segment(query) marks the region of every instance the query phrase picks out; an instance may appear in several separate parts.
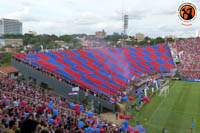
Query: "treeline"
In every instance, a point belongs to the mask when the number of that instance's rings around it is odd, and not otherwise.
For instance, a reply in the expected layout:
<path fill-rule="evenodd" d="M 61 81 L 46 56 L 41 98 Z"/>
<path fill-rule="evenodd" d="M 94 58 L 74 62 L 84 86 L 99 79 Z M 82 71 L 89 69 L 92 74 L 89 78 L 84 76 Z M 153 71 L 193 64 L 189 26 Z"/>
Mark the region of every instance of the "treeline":
<path fill-rule="evenodd" d="M 56 40 L 61 40 L 67 42 L 68 42 L 72 41 L 73 37 L 72 35 L 64 35 L 60 36 L 45 34 L 41 35 L 37 35 L 35 36 L 30 34 L 18 35 L 10 34 L 6 34 L 8 35 L 4 35 L 0 37 L 2 39 L 23 39 L 24 41 L 24 45 L 33 44 L 39 43 L 42 44 L 47 44 L 52 42 Z"/>
<path fill-rule="evenodd" d="M 44 34 L 42 35 L 36 35 L 36 36 L 29 34 L 19 35 L 15 35 L 11 34 L 9 35 L 5 35 L 0 38 L 3 39 L 23 39 L 23 45 L 25 46 L 29 44 L 32 44 L 33 45 L 33 49 L 36 49 L 40 47 L 41 44 L 42 46 L 43 44 L 44 48 L 51 49 L 56 48 L 58 47 L 56 43 L 54 42 L 57 40 L 65 41 L 67 43 L 71 42 L 73 39 L 74 38 L 70 35 L 64 35 L 60 36 Z"/>
<path fill-rule="evenodd" d="M 108 35 L 105 39 L 109 41 L 110 41 L 114 42 L 111 44 L 116 45 L 118 44 L 116 43 L 120 40 L 124 39 L 128 40 L 126 41 L 126 45 L 134 45 L 132 46 L 137 45 L 139 46 L 144 45 L 154 45 L 167 42 L 173 42 L 174 40 L 173 38 L 169 38 L 165 39 L 161 37 L 153 38 L 148 37 L 148 36 L 143 39 L 145 40 L 139 41 L 134 37 L 136 36 L 126 36 L 128 35 L 123 36 L 122 34 L 116 33 L 111 34 L 113 35 Z"/>
<path fill-rule="evenodd" d="M 80 44 L 80 40 L 76 39 L 76 37 L 90 36 L 91 35 L 83 34 L 65 35 L 60 36 L 54 35 L 45 34 L 41 35 L 36 35 L 36 36 L 29 34 L 25 34 L 23 35 L 5 35 L 0 37 L 2 39 L 23 39 L 24 46 L 31 44 L 33 45 L 33 49 L 36 49 L 40 47 L 40 45 L 43 45 L 45 49 L 52 49 L 59 48 L 58 44 L 54 41 L 57 40 L 63 41 L 69 44 L 69 49 L 80 49 L 83 47 L 81 43 Z M 122 34 L 116 33 L 111 34 L 113 35 L 108 35 L 103 39 L 106 41 L 110 42 L 112 47 L 113 46 L 120 47 L 122 39 L 128 39 L 128 41 L 126 41 L 126 45 L 134 46 L 136 45 L 140 46 L 151 45 L 155 45 L 161 43 L 169 42 L 173 42 L 174 40 L 173 38 L 169 38 L 165 39 L 161 37 L 154 38 L 146 37 L 141 41 L 136 40 L 135 36 L 126 36 L 128 35 L 123 36 Z M 183 38 L 178 38 L 181 39 Z"/>

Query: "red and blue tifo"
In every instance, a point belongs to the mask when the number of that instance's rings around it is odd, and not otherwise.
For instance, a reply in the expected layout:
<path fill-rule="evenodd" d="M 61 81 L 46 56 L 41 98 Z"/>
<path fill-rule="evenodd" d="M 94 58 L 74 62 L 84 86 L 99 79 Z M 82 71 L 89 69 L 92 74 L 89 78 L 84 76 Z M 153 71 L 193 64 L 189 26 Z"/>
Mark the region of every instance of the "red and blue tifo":
<path fill-rule="evenodd" d="M 32 65 L 46 69 L 52 72 L 61 76 L 65 79 L 76 83 L 91 90 L 92 91 L 100 93 L 107 96 L 113 96 L 117 94 L 120 90 L 122 88 L 126 87 L 130 80 L 133 80 L 141 77 L 146 74 L 151 74 L 159 72 L 167 72 L 171 69 L 175 67 L 170 51 L 169 47 L 167 45 L 159 44 L 160 45 L 149 46 L 141 48 L 113 48 L 101 49 L 79 50 L 75 50 L 53 51 L 41 53 L 30 53 L 26 54 L 18 53 L 14 57 Z"/>

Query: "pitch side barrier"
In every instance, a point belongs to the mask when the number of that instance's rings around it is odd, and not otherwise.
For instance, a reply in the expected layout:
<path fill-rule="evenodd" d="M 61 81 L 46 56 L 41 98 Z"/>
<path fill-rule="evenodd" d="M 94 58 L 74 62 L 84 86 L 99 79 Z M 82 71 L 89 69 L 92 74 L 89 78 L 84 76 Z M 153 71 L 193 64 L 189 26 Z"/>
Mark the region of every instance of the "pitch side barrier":
<path fill-rule="evenodd" d="M 200 82 L 200 79 L 187 79 L 183 78 L 179 80 L 185 81 L 194 82 Z"/>
<path fill-rule="evenodd" d="M 157 79 L 167 77 L 174 77 L 175 75 L 175 73 L 160 73 L 156 74 L 152 76 L 151 77 L 155 79 Z M 143 85 L 148 82 L 149 82 L 149 77 L 151 76 L 145 76 L 147 77 L 142 77 L 144 78 L 140 79 L 137 81 L 135 83 L 136 86 L 139 87 Z"/>

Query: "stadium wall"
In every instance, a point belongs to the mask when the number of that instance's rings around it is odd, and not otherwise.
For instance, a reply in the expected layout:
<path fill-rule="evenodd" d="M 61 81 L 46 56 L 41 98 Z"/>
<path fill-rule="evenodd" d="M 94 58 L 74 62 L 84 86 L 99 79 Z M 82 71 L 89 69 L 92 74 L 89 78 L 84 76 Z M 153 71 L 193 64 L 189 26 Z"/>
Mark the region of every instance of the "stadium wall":
<path fill-rule="evenodd" d="M 21 71 L 25 78 L 25 80 L 29 80 L 29 77 L 33 78 L 37 80 L 37 84 L 45 83 L 49 86 L 55 89 L 52 91 L 57 95 L 61 97 L 66 98 L 70 100 L 72 100 L 71 97 L 67 96 L 68 93 L 73 91 L 72 90 L 73 86 L 67 84 L 51 77 L 42 73 L 42 72 L 31 69 L 28 65 L 27 67 L 26 65 L 16 61 L 15 59 L 11 59 L 11 64 L 16 68 Z M 115 110 L 115 104 L 113 104 L 107 101 L 100 98 L 94 96 L 88 93 L 86 97 L 86 93 L 80 90 L 78 95 L 78 99 L 81 103 L 82 102 L 86 99 L 89 101 L 93 101 L 95 110 L 98 112 L 102 112 L 104 107 L 105 108 L 111 110 L 114 112 Z"/>

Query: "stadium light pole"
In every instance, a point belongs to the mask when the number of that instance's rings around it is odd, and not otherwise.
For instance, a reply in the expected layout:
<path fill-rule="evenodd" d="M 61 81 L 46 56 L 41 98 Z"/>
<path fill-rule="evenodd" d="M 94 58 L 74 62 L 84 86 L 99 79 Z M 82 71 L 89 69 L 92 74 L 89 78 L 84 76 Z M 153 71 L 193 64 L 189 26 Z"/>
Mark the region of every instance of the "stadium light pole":
<path fill-rule="evenodd" d="M 122 19 L 122 25 L 123 29 L 122 33 L 121 46 L 122 47 L 124 47 L 126 44 L 125 38 L 126 32 L 128 28 L 128 16 L 129 15 L 125 14 L 125 8 L 124 10 L 125 4 L 125 0 L 120 1 L 122 2 L 121 6 L 122 4 L 122 13 L 121 11 Z"/>

